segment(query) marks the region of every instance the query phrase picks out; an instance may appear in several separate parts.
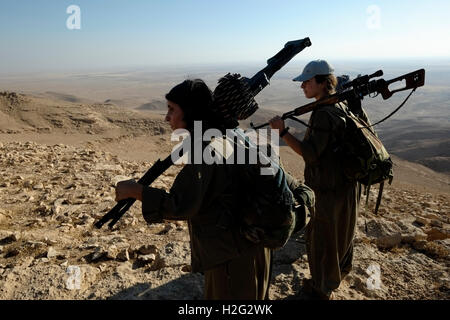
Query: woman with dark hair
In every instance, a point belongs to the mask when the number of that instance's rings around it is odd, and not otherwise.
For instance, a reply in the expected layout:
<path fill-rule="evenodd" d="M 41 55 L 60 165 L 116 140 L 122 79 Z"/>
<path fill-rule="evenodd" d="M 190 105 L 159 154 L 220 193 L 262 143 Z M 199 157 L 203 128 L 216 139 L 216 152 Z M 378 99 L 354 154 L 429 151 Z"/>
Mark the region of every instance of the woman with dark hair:
<path fill-rule="evenodd" d="M 280 130 L 280 137 L 297 153 L 305 160 L 305 169 L 304 174 L 305 184 L 313 189 L 315 194 L 315 208 L 306 231 L 308 261 L 312 279 L 305 280 L 303 288 L 308 293 L 319 299 L 330 299 L 333 291 L 339 287 L 341 281 L 350 271 L 352 267 L 353 249 L 353 239 L 356 225 L 357 209 L 356 183 L 348 180 L 345 176 L 340 164 L 340 160 L 335 152 L 337 138 L 344 131 L 346 106 L 341 104 L 319 106 L 312 113 L 309 121 L 309 125 L 302 142 L 290 134 L 282 119 L 277 116 L 270 121 L 270 127 Z M 337 81 L 333 73 L 333 69 L 325 60 L 318 60 L 307 63 L 302 74 L 292 80 L 302 82 L 301 87 L 306 97 L 318 100 L 334 93 Z"/>
<path fill-rule="evenodd" d="M 238 224 L 233 223 L 234 194 L 232 178 L 234 166 L 214 163 L 208 164 L 202 163 L 187 163 L 176 177 L 170 192 L 155 188 L 143 186 L 131 180 L 120 182 L 116 188 L 116 201 L 128 198 L 134 198 L 142 201 L 143 218 L 149 223 L 160 222 L 164 219 L 171 220 L 188 220 L 191 248 L 191 262 L 192 272 L 203 272 L 205 279 L 204 299 L 244 299 L 251 300 L 268 298 L 268 290 L 270 275 L 270 250 L 249 241 L 240 232 Z M 211 91 L 201 79 L 185 81 L 171 89 L 167 96 L 168 110 L 165 120 L 169 122 L 172 130 L 185 129 L 193 135 L 195 121 L 202 121 L 203 130 L 214 128 L 223 131 L 223 126 L 212 110 L 213 96 Z"/>

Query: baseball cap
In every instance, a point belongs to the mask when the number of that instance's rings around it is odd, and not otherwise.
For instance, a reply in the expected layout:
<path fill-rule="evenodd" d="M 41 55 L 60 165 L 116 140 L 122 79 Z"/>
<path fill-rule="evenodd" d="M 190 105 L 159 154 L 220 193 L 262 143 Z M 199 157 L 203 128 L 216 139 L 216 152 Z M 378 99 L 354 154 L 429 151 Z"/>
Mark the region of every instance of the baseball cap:
<path fill-rule="evenodd" d="M 303 70 L 302 74 L 301 74 L 292 80 L 295 81 L 306 81 L 317 75 L 326 75 L 330 74 L 334 72 L 334 69 L 327 61 L 323 60 L 315 60 L 308 63 Z"/>

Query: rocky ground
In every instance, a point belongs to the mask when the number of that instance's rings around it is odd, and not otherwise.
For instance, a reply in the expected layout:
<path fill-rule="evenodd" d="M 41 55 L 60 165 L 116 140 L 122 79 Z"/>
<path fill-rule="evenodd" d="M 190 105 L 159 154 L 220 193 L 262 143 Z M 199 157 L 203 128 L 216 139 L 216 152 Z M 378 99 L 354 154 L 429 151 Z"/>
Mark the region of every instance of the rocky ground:
<path fill-rule="evenodd" d="M 184 222 L 168 222 L 147 226 L 140 214 L 140 204 L 136 203 L 111 232 L 105 227 L 98 231 L 92 224 L 114 206 L 114 186 L 117 181 L 140 176 L 151 163 L 123 161 L 108 152 L 59 144 L 46 145 L 29 142 L 9 142 L 0 144 L 0 268 L 0 299 L 202 299 L 203 276 L 189 272 L 190 253 L 188 232 Z M 419 193 L 414 191 L 390 187 L 385 190 L 382 207 L 377 216 L 369 212 L 359 218 L 355 246 L 354 270 L 343 282 L 336 294 L 337 299 L 450 299 L 449 283 L 450 215 L 448 194 Z M 273 283 L 270 292 L 270 299 L 299 299 L 300 281 L 309 275 L 302 234 L 296 234 L 283 249 L 276 251 Z M 172 167 L 152 185 L 168 190 L 179 168 Z M 375 188 L 371 198 L 375 198 Z"/>
<path fill-rule="evenodd" d="M 52 101 L 9 92 L 0 92 L 0 299 L 202 299 L 203 275 L 190 273 L 190 253 L 188 232 L 185 222 L 166 221 L 160 224 L 147 225 L 141 216 L 141 203 L 136 203 L 112 230 L 94 228 L 93 224 L 114 206 L 114 185 L 121 180 L 140 177 L 157 158 L 170 152 L 170 131 L 161 116 L 145 115 L 107 104 L 84 105 L 79 103 Z M 371 188 L 368 212 L 359 216 L 355 242 L 354 269 L 344 280 L 336 293 L 336 299 L 449 299 L 450 225 L 450 187 L 448 175 L 437 174 L 421 166 L 396 159 L 394 184 L 385 188 L 381 208 L 377 215 L 372 214 L 377 187 Z M 303 235 L 295 234 L 283 249 L 274 252 L 275 262 L 270 299 L 304 299 L 300 293 L 301 281 L 309 276 Z M 282 149 L 282 158 L 286 168 L 297 178 L 302 178 L 302 161 L 288 149 Z M 168 190 L 180 167 L 172 167 L 154 182 L 153 186 Z"/>

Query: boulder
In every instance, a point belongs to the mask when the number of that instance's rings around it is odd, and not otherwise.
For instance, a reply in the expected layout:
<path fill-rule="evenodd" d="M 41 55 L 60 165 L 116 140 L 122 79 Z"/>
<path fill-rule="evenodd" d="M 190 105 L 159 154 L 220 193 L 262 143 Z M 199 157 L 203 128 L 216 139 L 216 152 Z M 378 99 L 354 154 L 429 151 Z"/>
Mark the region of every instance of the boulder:
<path fill-rule="evenodd" d="M 402 236 L 400 232 L 396 232 L 391 234 L 380 237 L 376 239 L 376 243 L 379 248 L 389 249 L 394 247 L 400 244 L 402 240 Z"/>
<path fill-rule="evenodd" d="M 369 219 L 367 224 L 368 231 L 366 235 L 373 239 L 376 244 L 379 248 L 388 249 L 392 248 L 400 244 L 402 240 L 402 236 L 403 228 L 398 225 L 397 223 L 380 219 L 381 220 L 374 219 Z"/>

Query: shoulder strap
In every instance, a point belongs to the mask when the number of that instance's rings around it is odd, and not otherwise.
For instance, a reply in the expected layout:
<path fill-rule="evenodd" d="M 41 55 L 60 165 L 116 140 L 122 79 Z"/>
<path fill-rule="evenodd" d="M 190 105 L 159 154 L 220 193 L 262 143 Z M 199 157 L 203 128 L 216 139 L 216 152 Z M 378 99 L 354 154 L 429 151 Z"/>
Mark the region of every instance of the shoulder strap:
<path fill-rule="evenodd" d="M 312 130 L 323 132 L 332 132 L 335 130 L 330 130 L 322 129 L 314 127 L 299 119 L 292 115 L 287 118 L 293 120 L 302 124 L 308 128 L 309 128 Z M 337 104 L 341 106 L 341 108 L 345 113 L 347 109 L 347 108 L 342 106 L 341 102 L 337 103 Z M 333 115 L 332 114 L 331 111 L 329 114 Z M 318 110 L 317 108 L 316 110 Z M 345 104 L 344 105 L 345 107 Z"/>

